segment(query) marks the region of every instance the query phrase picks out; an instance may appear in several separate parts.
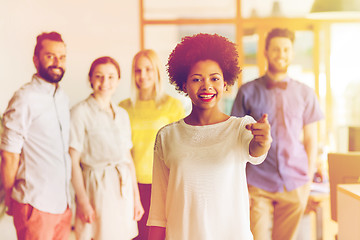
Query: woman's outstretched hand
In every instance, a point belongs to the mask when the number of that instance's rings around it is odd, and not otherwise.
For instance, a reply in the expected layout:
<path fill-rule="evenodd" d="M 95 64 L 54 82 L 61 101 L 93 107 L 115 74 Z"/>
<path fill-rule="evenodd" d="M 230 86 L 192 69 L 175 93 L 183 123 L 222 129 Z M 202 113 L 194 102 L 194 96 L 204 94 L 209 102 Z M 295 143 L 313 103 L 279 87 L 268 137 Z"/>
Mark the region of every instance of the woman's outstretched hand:
<path fill-rule="evenodd" d="M 250 144 L 250 152 L 251 156 L 256 157 L 260 156 L 266 153 L 270 148 L 272 140 L 271 133 L 271 127 L 268 121 L 268 114 L 263 114 L 263 116 L 255 123 L 247 124 L 246 127 L 247 130 L 251 131 L 253 138 Z"/>

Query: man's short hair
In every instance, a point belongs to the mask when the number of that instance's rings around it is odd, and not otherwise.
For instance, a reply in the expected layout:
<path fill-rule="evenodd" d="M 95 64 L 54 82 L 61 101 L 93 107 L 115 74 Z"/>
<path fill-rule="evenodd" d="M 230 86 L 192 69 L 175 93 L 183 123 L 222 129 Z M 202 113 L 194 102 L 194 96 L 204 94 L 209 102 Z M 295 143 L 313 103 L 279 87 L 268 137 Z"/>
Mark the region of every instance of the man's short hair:
<path fill-rule="evenodd" d="M 266 38 L 265 49 L 268 49 L 271 39 L 277 37 L 284 37 L 290 39 L 292 43 L 294 43 L 295 37 L 295 36 L 294 32 L 288 29 L 284 28 L 273 28 L 268 34 Z"/>
<path fill-rule="evenodd" d="M 49 40 L 61 42 L 64 42 L 61 35 L 58 33 L 53 31 L 49 33 L 45 32 L 37 36 L 37 42 L 34 51 L 34 56 L 37 56 L 38 58 L 41 48 L 42 50 L 42 42 L 47 39 Z"/>

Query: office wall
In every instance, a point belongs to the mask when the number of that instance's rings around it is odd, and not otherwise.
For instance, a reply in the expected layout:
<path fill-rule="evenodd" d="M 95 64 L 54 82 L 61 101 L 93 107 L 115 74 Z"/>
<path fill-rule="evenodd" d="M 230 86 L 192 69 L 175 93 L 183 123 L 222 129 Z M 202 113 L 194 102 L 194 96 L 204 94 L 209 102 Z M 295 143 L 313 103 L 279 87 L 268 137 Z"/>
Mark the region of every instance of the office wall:
<path fill-rule="evenodd" d="M 19 87 L 30 80 L 32 75 L 36 71 L 32 59 L 37 35 L 45 31 L 57 31 L 62 34 L 63 38 L 67 45 L 67 69 L 61 84 L 69 96 L 71 105 L 85 98 L 91 91 L 87 77 L 90 65 L 95 58 L 106 55 L 112 56 L 119 61 L 122 72 L 121 83 L 114 97 L 116 102 L 129 96 L 131 61 L 133 56 L 139 49 L 139 32 L 138 1 L 118 0 L 104 0 L 100 1 L 88 0 L 63 0 L 59 1 L 47 0 L 0 0 L 0 114 L 4 111 L 10 98 Z"/>

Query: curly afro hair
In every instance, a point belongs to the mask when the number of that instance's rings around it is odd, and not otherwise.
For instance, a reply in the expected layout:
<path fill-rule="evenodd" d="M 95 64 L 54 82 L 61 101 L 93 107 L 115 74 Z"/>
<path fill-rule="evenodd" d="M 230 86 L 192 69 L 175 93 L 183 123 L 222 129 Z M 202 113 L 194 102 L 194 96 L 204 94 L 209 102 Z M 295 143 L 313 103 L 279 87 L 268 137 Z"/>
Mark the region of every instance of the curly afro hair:
<path fill-rule="evenodd" d="M 192 67 L 198 62 L 204 60 L 212 60 L 218 63 L 223 72 L 224 80 L 229 86 L 233 85 L 238 76 L 241 71 L 238 65 L 238 53 L 235 44 L 231 42 L 225 37 L 215 34 L 205 34 L 202 33 L 191 36 L 185 36 L 182 40 L 175 48 L 170 55 L 166 66 L 169 77 L 170 83 L 174 85 L 179 92 L 184 92 L 183 87 L 187 80 L 188 75 Z"/>

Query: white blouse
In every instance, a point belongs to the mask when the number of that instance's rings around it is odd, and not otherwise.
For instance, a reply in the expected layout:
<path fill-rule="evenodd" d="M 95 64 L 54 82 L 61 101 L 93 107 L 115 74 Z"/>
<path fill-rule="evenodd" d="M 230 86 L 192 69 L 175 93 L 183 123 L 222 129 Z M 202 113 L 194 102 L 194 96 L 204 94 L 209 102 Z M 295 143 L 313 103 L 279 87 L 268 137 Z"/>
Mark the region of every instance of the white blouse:
<path fill-rule="evenodd" d="M 129 159 L 128 154 L 132 147 L 130 122 L 128 114 L 124 109 L 112 104 L 112 107 L 115 112 L 115 120 L 106 112 L 102 110 L 96 101 L 91 95 L 86 100 L 81 102 L 74 106 L 71 110 L 70 146 L 79 152 L 81 152 L 81 164 L 84 165 L 96 168 L 99 164 L 115 163 L 123 161 L 129 162 L 132 159 Z"/>
<path fill-rule="evenodd" d="M 187 125 L 183 120 L 167 125 L 158 132 L 155 145 L 152 196 L 148 225 L 166 227 L 166 240 L 187 240 L 194 239 L 201 240 L 224 239 L 228 240 L 253 239 L 250 229 L 248 192 L 245 169 L 246 163 L 259 164 L 265 159 L 266 155 L 255 158 L 249 155 L 249 144 L 253 136 L 250 131 L 245 129 L 246 124 L 255 122 L 251 116 L 241 118 L 231 117 L 226 121 L 212 125 L 198 126 Z"/>

